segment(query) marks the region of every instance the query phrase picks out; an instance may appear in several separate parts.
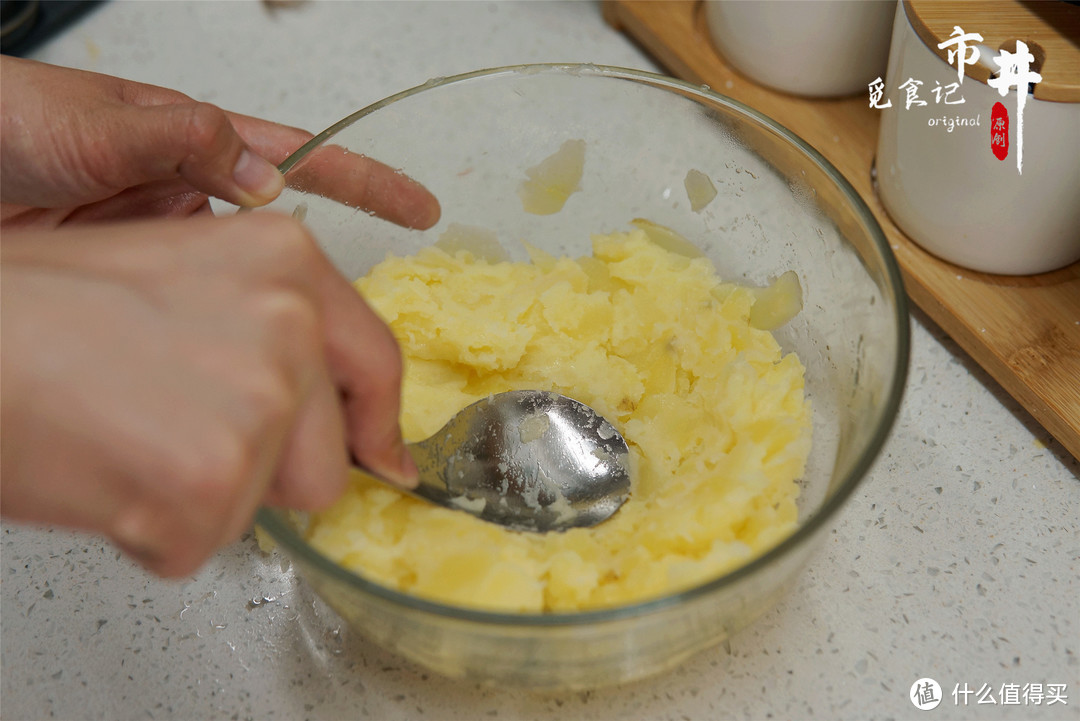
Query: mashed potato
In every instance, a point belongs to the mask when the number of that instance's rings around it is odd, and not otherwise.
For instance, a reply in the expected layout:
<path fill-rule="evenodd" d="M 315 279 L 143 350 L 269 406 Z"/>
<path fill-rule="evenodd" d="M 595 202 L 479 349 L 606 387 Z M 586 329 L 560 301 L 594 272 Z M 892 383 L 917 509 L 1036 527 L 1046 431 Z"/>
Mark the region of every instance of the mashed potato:
<path fill-rule="evenodd" d="M 720 282 L 710 262 L 665 250 L 641 230 L 593 237 L 593 256 L 571 261 L 530 248 L 532 263 L 488 262 L 462 250 L 427 249 L 412 257 L 386 259 L 356 285 L 393 330 L 406 356 L 402 425 L 408 440 L 426 439 L 463 407 L 492 393 L 515 389 L 552 389 L 592 406 L 621 430 L 630 447 L 635 475 L 630 499 L 610 520 L 595 527 L 548 534 L 514 532 L 461 513 L 418 502 L 356 472 L 346 495 L 332 508 L 313 517 L 306 536 L 315 548 L 349 569 L 397 590 L 459 606 L 520 612 L 563 611 L 618 605 L 661 595 L 716 577 L 769 548 L 795 529 L 798 486 L 810 445 L 810 411 L 803 394 L 803 368 L 795 355 L 784 355 L 770 333 L 752 327 L 748 319 L 756 296 L 750 289 Z"/>

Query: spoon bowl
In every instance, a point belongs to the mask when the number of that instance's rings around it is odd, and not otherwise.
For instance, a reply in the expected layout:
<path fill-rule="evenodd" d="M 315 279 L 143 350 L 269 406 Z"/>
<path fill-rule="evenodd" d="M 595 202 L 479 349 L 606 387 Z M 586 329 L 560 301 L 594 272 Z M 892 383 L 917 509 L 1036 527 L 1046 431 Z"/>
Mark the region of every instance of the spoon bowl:
<path fill-rule="evenodd" d="M 587 405 L 553 392 L 521 390 L 496 394 L 466 407 L 430 438 L 408 446 L 421 474 L 418 487 L 405 492 L 428 502 L 470 513 L 484 520 L 518 530 L 538 532 L 561 531 L 575 527 L 594 526 L 614 514 L 630 494 L 628 445 L 615 428 Z"/>

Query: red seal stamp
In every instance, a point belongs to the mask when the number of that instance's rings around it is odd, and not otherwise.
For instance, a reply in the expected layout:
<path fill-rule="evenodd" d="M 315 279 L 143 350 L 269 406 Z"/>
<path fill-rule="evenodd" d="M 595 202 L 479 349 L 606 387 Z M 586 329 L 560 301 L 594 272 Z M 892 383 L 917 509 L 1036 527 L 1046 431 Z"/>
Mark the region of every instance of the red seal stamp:
<path fill-rule="evenodd" d="M 992 153 L 1000 160 L 1005 160 L 1009 150 L 1009 118 L 1008 111 L 1002 103 L 996 102 L 992 109 L 990 125 L 990 145 Z"/>

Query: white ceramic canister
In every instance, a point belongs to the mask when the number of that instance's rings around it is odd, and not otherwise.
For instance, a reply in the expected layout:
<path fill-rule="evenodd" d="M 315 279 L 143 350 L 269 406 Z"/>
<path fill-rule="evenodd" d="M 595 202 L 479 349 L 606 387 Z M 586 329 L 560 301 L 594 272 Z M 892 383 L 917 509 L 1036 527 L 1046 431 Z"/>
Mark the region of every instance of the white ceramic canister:
<path fill-rule="evenodd" d="M 816 97 L 840 97 L 865 92 L 869 82 L 884 73 L 889 51 L 889 41 L 896 0 L 705 0 L 705 15 L 710 35 L 716 48 L 733 67 L 756 82 L 792 94 Z"/>
<path fill-rule="evenodd" d="M 886 94 L 878 104 L 892 103 L 882 111 L 876 160 L 877 191 L 892 220 L 914 241 L 937 256 L 966 268 L 994 274 L 1027 275 L 1056 270 L 1080 259 L 1080 102 L 1058 102 L 1039 99 L 1028 92 L 1023 110 L 1022 174 L 1017 162 L 1019 147 L 1018 97 L 1014 87 L 1005 97 L 984 81 L 967 76 L 951 99 L 963 98 L 963 104 L 936 103 L 933 88 L 959 82 L 957 67 L 938 56 L 915 31 L 906 1 L 897 8 L 885 87 Z M 1001 103 L 1008 114 L 1008 154 L 1001 159 L 992 151 L 994 104 Z M 907 91 L 898 89 L 910 78 L 922 82 L 917 96 L 928 104 L 906 106 Z M 996 73 L 998 48 L 982 45 L 978 62 Z M 979 26 L 961 26 L 964 33 L 979 33 Z M 1041 65 L 1044 69 L 1055 59 L 1050 52 Z"/>

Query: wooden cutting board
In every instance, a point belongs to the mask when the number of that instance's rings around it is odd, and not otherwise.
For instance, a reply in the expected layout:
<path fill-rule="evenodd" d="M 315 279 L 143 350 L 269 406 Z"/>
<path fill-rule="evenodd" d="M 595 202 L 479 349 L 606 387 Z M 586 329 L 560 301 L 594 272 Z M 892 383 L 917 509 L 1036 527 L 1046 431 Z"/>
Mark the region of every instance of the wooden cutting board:
<path fill-rule="evenodd" d="M 797 98 L 755 84 L 728 66 L 709 40 L 702 0 L 604 0 L 604 14 L 609 24 L 634 39 L 672 74 L 691 83 L 709 85 L 712 89 L 749 105 L 786 126 L 823 154 L 847 179 L 871 209 L 895 252 L 910 298 L 964 348 L 1074 456 L 1080 459 L 1080 263 L 1046 274 L 1018 277 L 989 275 L 961 268 L 934 257 L 907 238 L 890 220 L 872 186 L 871 168 L 876 150 L 879 110 L 871 109 L 867 97 L 831 100 Z"/>

